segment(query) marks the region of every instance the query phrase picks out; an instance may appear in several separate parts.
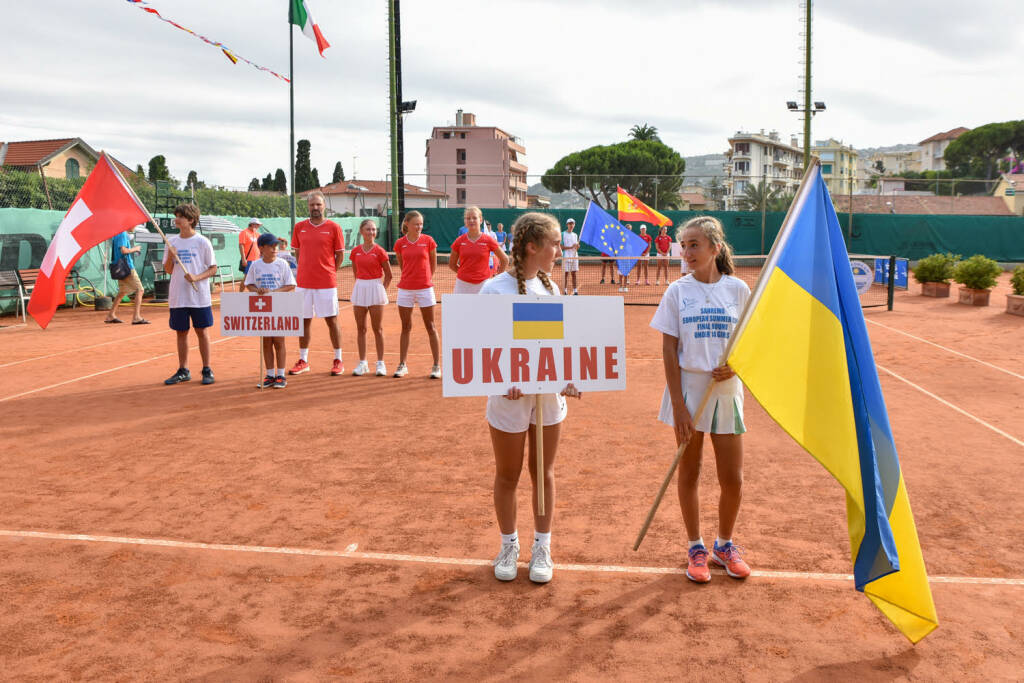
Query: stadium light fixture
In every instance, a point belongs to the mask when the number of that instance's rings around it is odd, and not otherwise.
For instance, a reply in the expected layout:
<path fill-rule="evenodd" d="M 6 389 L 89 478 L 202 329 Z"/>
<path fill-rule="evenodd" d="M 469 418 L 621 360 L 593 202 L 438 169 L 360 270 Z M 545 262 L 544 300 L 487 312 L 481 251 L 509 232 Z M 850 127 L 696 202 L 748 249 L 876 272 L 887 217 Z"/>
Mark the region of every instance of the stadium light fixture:
<path fill-rule="evenodd" d="M 788 110 L 793 111 L 797 111 L 798 107 L 797 102 L 793 101 L 787 101 L 787 106 Z"/>

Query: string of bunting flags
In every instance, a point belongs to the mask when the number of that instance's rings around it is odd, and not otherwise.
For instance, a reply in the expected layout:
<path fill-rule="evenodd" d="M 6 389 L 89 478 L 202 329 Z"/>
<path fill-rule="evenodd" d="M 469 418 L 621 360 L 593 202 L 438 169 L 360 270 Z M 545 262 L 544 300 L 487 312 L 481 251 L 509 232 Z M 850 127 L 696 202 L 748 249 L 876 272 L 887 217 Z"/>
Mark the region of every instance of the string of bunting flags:
<path fill-rule="evenodd" d="M 241 60 L 257 69 L 268 73 L 285 82 L 290 82 L 288 78 L 268 68 L 255 63 L 239 55 L 219 41 L 211 40 L 176 22 L 164 17 L 145 0 L 125 0 L 129 3 L 148 13 L 153 15 L 162 21 L 190 34 L 208 44 L 219 48 L 226 57 L 235 65 Z"/>

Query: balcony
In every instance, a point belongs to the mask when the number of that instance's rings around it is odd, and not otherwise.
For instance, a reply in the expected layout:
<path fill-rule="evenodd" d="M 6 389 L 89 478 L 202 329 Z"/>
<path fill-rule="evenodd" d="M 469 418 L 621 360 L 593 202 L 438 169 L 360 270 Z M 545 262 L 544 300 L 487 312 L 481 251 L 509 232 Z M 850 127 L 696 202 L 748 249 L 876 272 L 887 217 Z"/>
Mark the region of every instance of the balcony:
<path fill-rule="evenodd" d="M 509 160 L 509 168 L 511 171 L 526 174 L 528 170 L 527 166 L 520 162 L 515 160 Z"/>

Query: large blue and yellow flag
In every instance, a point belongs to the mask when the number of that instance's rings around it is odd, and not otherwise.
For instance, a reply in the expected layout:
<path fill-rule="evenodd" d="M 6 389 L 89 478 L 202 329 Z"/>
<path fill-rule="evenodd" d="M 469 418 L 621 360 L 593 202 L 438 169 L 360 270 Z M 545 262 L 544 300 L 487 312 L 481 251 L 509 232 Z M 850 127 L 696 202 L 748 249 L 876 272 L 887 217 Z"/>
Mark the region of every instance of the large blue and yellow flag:
<path fill-rule="evenodd" d="M 726 360 L 773 419 L 831 473 L 846 490 L 847 516 L 856 588 L 865 593 L 905 636 L 915 643 L 937 627 L 938 622 L 911 509 L 890 426 L 863 314 L 838 220 L 818 165 L 804 179 L 732 340 Z"/>
<path fill-rule="evenodd" d="M 617 220 L 591 201 L 586 214 L 579 238 L 583 242 L 610 256 L 631 258 L 615 260 L 619 271 L 623 276 L 628 275 L 636 264 L 637 260 L 647 248 L 647 243 L 636 234 L 626 228 Z"/>

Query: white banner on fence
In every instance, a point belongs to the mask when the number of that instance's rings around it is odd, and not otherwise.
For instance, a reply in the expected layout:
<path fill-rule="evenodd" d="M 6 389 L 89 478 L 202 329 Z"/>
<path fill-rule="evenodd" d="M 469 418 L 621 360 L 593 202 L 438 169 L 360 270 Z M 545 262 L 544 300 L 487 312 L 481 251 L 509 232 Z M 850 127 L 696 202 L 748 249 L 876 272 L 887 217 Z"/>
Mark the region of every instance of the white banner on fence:
<path fill-rule="evenodd" d="M 232 293 L 222 293 L 220 297 L 221 329 L 221 336 L 279 337 L 277 336 L 298 337 L 302 335 L 303 328 L 302 309 L 302 295 L 294 290 L 289 292 L 274 292 L 264 295 L 246 292 Z"/>
<path fill-rule="evenodd" d="M 582 392 L 626 390 L 626 376 L 623 298 L 618 296 L 598 296 L 474 295 L 443 295 L 443 395 L 447 397 L 504 395 L 511 386 L 519 387 L 525 394 L 558 393 L 570 382 Z"/>

